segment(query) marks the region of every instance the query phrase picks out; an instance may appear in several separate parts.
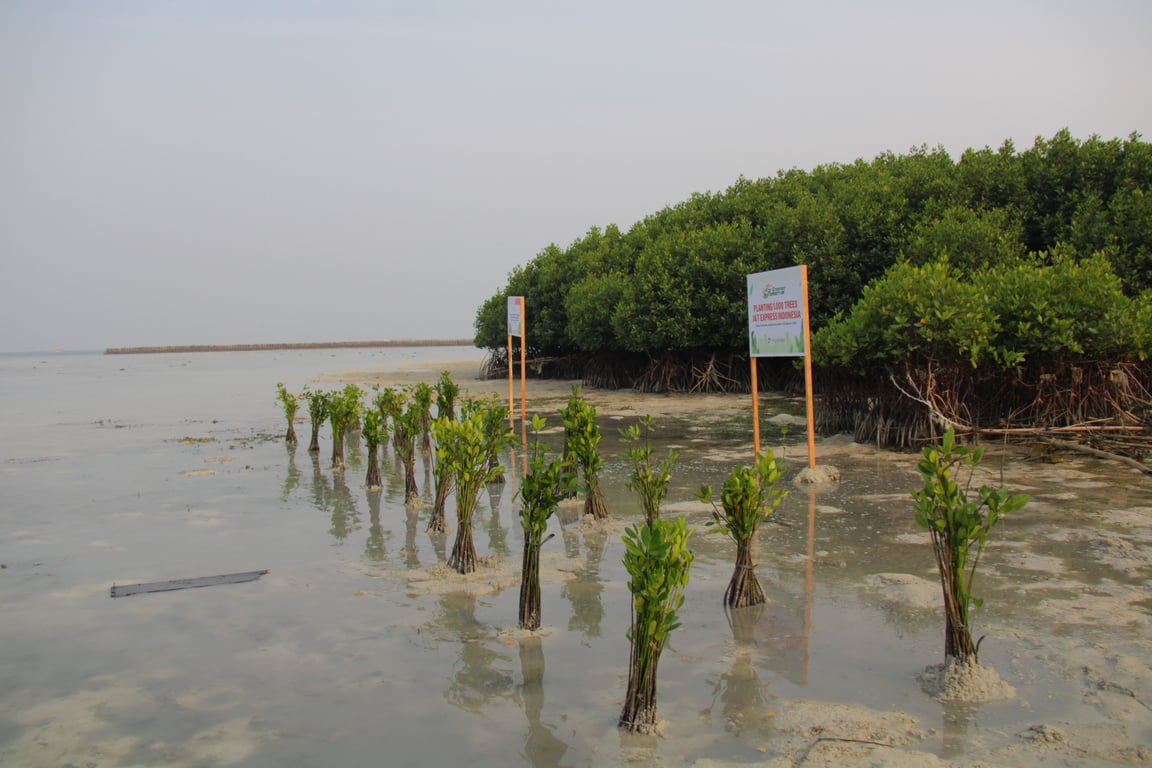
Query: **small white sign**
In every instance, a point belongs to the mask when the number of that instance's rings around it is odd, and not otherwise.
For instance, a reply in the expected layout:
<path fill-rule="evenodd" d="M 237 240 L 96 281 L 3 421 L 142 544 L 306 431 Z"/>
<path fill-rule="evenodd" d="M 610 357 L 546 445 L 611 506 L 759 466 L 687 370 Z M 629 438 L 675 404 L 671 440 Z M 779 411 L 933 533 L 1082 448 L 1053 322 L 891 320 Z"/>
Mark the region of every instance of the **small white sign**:
<path fill-rule="evenodd" d="M 523 332 L 523 308 L 524 296 L 510 296 L 507 300 L 507 312 L 508 334 L 510 336 L 522 337 Z"/>
<path fill-rule="evenodd" d="M 750 356 L 755 357 L 773 357 L 778 356 L 805 357 L 805 340 L 804 325 L 806 297 L 804 293 L 803 266 L 797 266 L 748 275 L 747 280 Z"/>

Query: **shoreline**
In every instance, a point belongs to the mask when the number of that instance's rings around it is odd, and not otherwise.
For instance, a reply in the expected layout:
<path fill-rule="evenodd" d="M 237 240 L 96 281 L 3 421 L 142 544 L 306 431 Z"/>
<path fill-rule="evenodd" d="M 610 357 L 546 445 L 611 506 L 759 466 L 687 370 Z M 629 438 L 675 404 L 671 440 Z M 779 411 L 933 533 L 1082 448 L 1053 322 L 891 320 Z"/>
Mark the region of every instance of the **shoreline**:
<path fill-rule="evenodd" d="M 135 346 L 131 347 L 109 347 L 104 350 L 104 355 L 127 354 L 146 354 L 208 352 L 236 352 L 356 348 L 438 347 L 443 346 L 473 346 L 473 338 L 459 339 L 389 340 L 280 343 L 212 345 Z"/>

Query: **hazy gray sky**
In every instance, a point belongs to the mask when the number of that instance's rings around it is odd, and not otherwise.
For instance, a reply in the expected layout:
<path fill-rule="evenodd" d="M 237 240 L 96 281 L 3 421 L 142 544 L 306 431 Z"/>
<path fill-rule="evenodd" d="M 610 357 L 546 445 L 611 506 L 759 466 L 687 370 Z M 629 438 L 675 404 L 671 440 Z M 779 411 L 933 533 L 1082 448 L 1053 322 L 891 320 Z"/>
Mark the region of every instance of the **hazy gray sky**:
<path fill-rule="evenodd" d="M 0 0 L 0 352 L 133 345 L 470 336 L 476 307 L 505 283 L 508 272 L 553 242 L 565 247 L 592 227 L 615 223 L 622 228 L 695 192 L 724 190 L 741 175 L 754 178 L 928 144 L 953 153 L 1014 139 L 1020 149 L 1067 126 L 1077 138 L 1152 136 L 1152 5 L 1144 0 L 998 2 L 677 2 L 504 2 L 224 0 Z"/>

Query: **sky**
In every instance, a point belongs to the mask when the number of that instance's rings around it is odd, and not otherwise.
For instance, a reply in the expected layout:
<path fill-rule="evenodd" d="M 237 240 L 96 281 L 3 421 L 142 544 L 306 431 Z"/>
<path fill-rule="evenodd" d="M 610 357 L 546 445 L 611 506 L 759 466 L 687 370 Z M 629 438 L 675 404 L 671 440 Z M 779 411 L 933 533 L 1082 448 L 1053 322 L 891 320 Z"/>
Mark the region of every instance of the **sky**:
<path fill-rule="evenodd" d="M 737 181 L 926 146 L 944 148 L 957 160 L 966 148 L 998 147 L 1010 138 L 1020 150 L 1067 127 L 1077 139 L 1152 136 L 1152 9 L 1147 0 L 947 2 L 928 0 L 849 2 L 747 0 L 606 2 L 377 0 L 0 0 L 0 351 L 80 350 L 122 346 L 471 337 L 477 307 L 506 284 L 508 274 L 554 242 L 564 248 L 596 226 L 631 225 L 698 192 L 721 192 Z"/>

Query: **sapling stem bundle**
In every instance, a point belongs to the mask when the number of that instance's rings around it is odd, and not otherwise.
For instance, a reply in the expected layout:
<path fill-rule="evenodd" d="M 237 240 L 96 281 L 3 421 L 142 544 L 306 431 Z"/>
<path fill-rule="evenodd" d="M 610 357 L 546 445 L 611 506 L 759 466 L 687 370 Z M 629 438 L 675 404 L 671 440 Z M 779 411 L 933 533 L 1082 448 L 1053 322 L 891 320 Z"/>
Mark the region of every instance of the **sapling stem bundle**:
<path fill-rule="evenodd" d="M 682 605 L 694 557 L 687 544 L 692 531 L 682 518 L 675 520 L 655 520 L 651 526 L 643 525 L 628 527 L 624 534 L 625 552 L 624 563 L 630 577 L 628 586 L 632 596 L 632 620 L 628 635 L 631 645 L 628 686 L 618 726 L 631 732 L 652 733 L 657 725 L 657 676 L 660 657 L 671 632 L 680 626 L 678 612 Z"/>
<path fill-rule="evenodd" d="M 728 536 L 736 545 L 736 560 L 734 570 L 724 594 L 724 604 L 731 609 L 764 603 L 766 597 L 756 575 L 753 547 L 759 525 L 781 502 L 787 493 L 775 487 L 782 474 L 771 450 L 760 456 L 755 467 L 735 467 L 723 485 L 719 507 L 714 501 L 711 486 L 703 486 L 697 495 L 703 501 L 713 505 L 712 518 L 707 525 Z"/>

